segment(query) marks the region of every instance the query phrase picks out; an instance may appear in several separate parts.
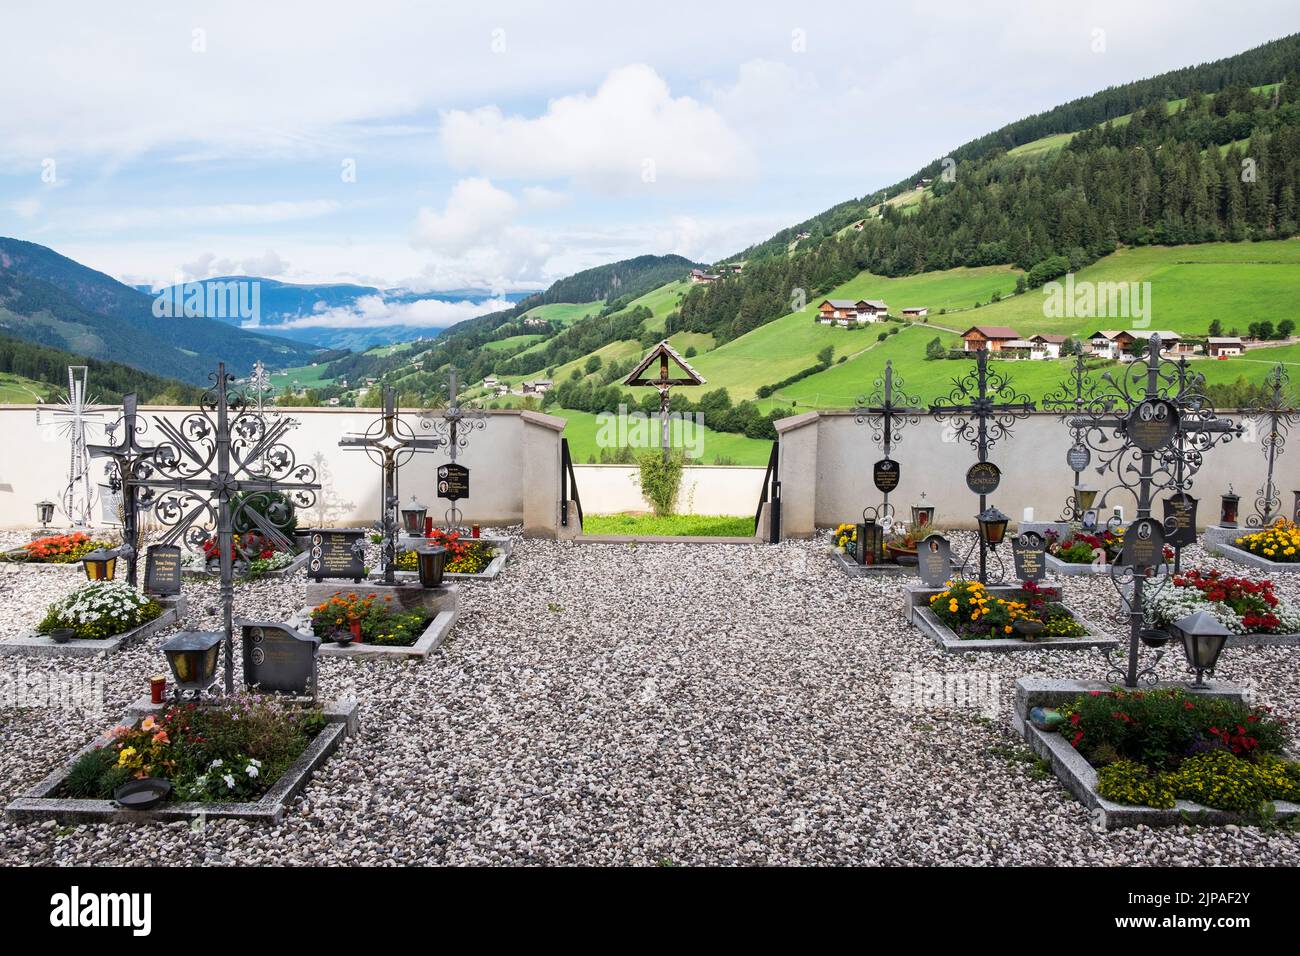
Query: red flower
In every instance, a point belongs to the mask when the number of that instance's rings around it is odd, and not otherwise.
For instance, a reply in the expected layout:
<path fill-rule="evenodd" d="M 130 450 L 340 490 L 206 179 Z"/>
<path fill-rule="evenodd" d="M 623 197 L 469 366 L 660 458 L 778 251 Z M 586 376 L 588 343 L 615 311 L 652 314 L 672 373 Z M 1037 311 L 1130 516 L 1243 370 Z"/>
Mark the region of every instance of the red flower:
<path fill-rule="evenodd" d="M 1084 731 L 1078 731 L 1074 736 L 1071 743 L 1072 747 L 1077 749 L 1079 742 L 1083 739 L 1084 735 Z"/>

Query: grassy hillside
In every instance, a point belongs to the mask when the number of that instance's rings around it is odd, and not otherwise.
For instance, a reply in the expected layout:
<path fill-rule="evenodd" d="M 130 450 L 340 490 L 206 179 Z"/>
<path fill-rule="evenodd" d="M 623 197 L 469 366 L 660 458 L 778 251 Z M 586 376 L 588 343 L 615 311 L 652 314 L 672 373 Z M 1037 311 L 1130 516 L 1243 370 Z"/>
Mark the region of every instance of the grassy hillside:
<path fill-rule="evenodd" d="M 756 466 L 767 465 L 772 442 L 752 439 L 734 433 L 718 432 L 705 428 L 702 432 L 702 453 L 694 463 L 712 464 L 721 459 L 730 464 Z M 564 433 L 569 442 L 571 454 L 575 463 L 582 464 L 600 460 L 597 417 L 590 413 L 552 407 L 546 409 L 546 413 L 565 418 L 567 423 Z"/>
<path fill-rule="evenodd" d="M 566 326 L 587 316 L 595 314 L 602 308 L 604 302 L 597 300 L 592 302 L 580 303 L 554 303 L 538 306 L 525 312 L 521 318 L 541 318 Z"/>

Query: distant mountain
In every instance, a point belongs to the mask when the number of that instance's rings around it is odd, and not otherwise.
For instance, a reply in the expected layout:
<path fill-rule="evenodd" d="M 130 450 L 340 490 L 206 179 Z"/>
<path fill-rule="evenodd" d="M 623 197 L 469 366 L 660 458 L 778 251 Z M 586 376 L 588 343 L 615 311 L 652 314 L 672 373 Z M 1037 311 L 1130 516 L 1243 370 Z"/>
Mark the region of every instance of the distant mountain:
<path fill-rule="evenodd" d="M 154 298 L 38 244 L 0 236 L 0 334 L 100 360 L 119 362 L 150 373 L 194 384 L 204 383 L 218 361 L 225 361 L 235 372 L 246 373 L 258 358 L 273 368 L 305 364 L 321 350 L 317 347 L 260 332 L 239 329 L 226 322 L 208 318 L 158 314 Z"/>
<path fill-rule="evenodd" d="M 248 315 L 249 310 L 224 309 L 211 317 L 248 329 L 253 327 L 292 339 L 338 349 L 364 351 L 372 346 L 438 336 L 442 328 L 401 323 L 374 325 L 359 317 L 362 312 L 373 314 L 376 298 L 382 301 L 382 307 L 396 313 L 417 303 L 439 302 L 479 304 L 496 300 L 519 302 L 533 293 L 519 292 L 498 295 L 486 290 L 460 290 L 449 292 L 419 292 L 353 284 L 296 284 L 252 276 L 220 276 L 169 287 L 158 292 L 183 305 L 191 297 L 201 297 L 203 302 L 228 300 L 232 287 L 245 304 L 257 307 L 255 316 Z M 345 317 L 348 312 L 358 312 L 358 321 L 347 326 L 302 324 L 302 320 L 328 312 Z M 256 289 L 256 303 L 252 302 L 253 283 Z"/>
<path fill-rule="evenodd" d="M 0 335 L 0 373 L 8 373 L 49 386 L 45 391 L 47 400 L 57 400 L 67 392 L 67 366 L 84 365 L 88 367 L 89 400 L 97 403 L 118 404 L 126 393 L 135 393 L 143 404 L 196 404 L 204 389 L 171 379 L 162 378 L 121 363 L 107 362 Z"/>

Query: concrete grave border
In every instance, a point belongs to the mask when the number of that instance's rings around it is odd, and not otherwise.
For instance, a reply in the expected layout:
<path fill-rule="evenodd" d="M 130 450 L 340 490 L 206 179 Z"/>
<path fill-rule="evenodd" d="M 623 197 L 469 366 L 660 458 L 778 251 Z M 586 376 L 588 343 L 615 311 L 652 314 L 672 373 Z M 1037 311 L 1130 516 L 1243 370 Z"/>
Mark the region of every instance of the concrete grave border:
<path fill-rule="evenodd" d="M 1075 616 L 1090 632 L 1089 636 L 1074 638 L 1048 638 L 1032 641 L 1016 638 L 994 639 L 961 639 L 930 610 L 927 599 L 930 595 L 941 593 L 942 589 L 908 586 L 905 590 L 904 615 L 908 622 L 932 639 L 939 648 L 948 653 L 970 653 L 974 652 L 1013 653 L 1040 650 L 1087 650 L 1110 649 L 1118 646 L 1119 641 L 1085 618 Z M 986 588 L 992 594 L 1019 592 L 1020 587 L 1012 585 L 991 585 Z"/>
<path fill-rule="evenodd" d="M 82 639 L 75 638 L 63 644 L 56 644 L 47 636 L 33 633 L 13 640 L 0 641 L 0 656 L 53 657 L 93 657 L 111 654 L 137 643 L 179 622 L 186 610 L 186 601 L 183 596 L 164 598 L 153 598 L 165 607 L 162 614 L 157 618 L 131 630 L 102 640 Z"/>

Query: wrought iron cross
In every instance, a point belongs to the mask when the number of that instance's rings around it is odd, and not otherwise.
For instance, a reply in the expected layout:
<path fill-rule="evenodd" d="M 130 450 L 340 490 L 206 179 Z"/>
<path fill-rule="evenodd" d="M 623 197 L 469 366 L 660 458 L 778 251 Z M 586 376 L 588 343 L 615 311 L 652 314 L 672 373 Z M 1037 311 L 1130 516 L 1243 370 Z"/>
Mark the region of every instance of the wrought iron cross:
<path fill-rule="evenodd" d="M 445 443 L 442 438 L 417 437 L 407 423 L 401 419 L 397 406 L 395 388 L 386 385 L 383 390 L 383 410 L 381 416 L 370 424 L 364 433 L 345 435 L 339 442 L 339 447 L 348 450 L 363 450 L 372 461 L 381 467 L 381 512 L 378 527 L 383 537 L 384 581 L 390 584 L 395 582 L 395 567 L 399 526 L 397 511 L 399 498 L 398 471 L 417 452 L 433 452 Z"/>
<path fill-rule="evenodd" d="M 90 458 L 109 458 L 108 477 L 110 489 L 115 493 L 121 493 L 121 517 L 123 542 L 122 555 L 126 560 L 127 580 L 133 587 L 137 584 L 138 532 L 138 509 L 148 505 L 153 497 L 153 492 L 147 489 L 137 496 L 137 484 L 128 478 L 148 478 L 152 473 L 150 460 L 157 449 L 140 443 L 138 437 L 146 431 L 147 424 L 138 417 L 136 394 L 128 394 L 123 397 L 122 414 L 116 423 L 105 427 L 110 444 L 86 446 Z M 123 428 L 121 439 L 114 442 L 114 434 L 119 426 Z"/>
<path fill-rule="evenodd" d="M 37 411 L 37 425 L 52 424 L 69 440 L 70 448 L 68 479 L 60 499 L 62 511 L 75 527 L 87 526 L 91 521 L 94 498 L 88 457 L 87 432 L 89 426 L 102 424 L 105 410 L 91 403 L 88 391 L 88 366 L 68 366 L 68 390 L 66 399 L 61 404 L 41 406 Z"/>
<path fill-rule="evenodd" d="M 467 447 L 470 433 L 474 430 L 486 428 L 486 411 L 461 404 L 459 396 L 457 368 L 450 364 L 446 389 L 448 398 L 444 407 L 435 414 L 421 419 L 422 427 L 432 430 L 447 447 L 450 460 L 455 462 L 459 448 Z"/>
<path fill-rule="evenodd" d="M 962 377 L 955 378 L 947 400 L 930 404 L 930 412 L 939 423 L 951 420 L 957 440 L 964 441 L 976 450 L 979 463 L 987 462 L 989 449 L 1002 440 L 1011 437 L 1013 424 L 1028 417 L 1034 406 L 1027 393 L 1018 392 L 1005 372 L 989 369 L 989 354 L 987 349 L 978 349 L 975 354 L 975 368 Z M 987 546 L 981 534 L 978 541 L 980 554 L 979 581 L 987 584 Z M 982 491 L 979 495 L 979 512 L 983 515 L 987 508 L 987 495 Z"/>
<path fill-rule="evenodd" d="M 310 508 L 320 487 L 311 465 L 298 465 L 293 451 L 282 441 L 291 424 L 283 418 L 269 424 L 257 415 L 241 392 L 230 389 L 234 379 L 221 362 L 211 377 L 215 383 L 203 396 L 197 411 L 188 413 L 177 425 L 157 414 L 152 418 L 163 439 L 148 461 L 151 474 L 127 477 L 125 483 L 157 494 L 154 511 L 160 522 L 169 528 L 160 541 L 167 545 L 183 540 L 191 550 L 200 551 L 211 538 L 214 525 L 220 568 L 220 596 L 223 613 L 226 693 L 233 693 L 233 626 L 235 523 L 253 528 L 284 551 L 295 550 L 286 534 L 296 509 Z M 245 543 L 239 549 L 245 557 L 252 556 Z"/>
<path fill-rule="evenodd" d="M 1253 410 L 1251 417 L 1259 431 L 1265 432 L 1261 440 L 1267 462 L 1266 481 L 1257 492 L 1254 513 L 1247 517 L 1247 525 L 1251 527 L 1268 527 L 1281 515 L 1281 496 L 1274 479 L 1275 463 L 1277 457 L 1284 453 L 1287 435 L 1292 424 L 1300 420 L 1300 411 L 1291 403 L 1287 393 L 1289 377 L 1283 365 L 1279 362 L 1268 374 L 1265 380 L 1268 396 L 1263 406 Z"/>
<path fill-rule="evenodd" d="M 872 393 L 858 398 L 856 407 L 852 409 L 857 424 L 866 424 L 872 431 L 874 441 L 882 448 L 885 459 L 891 460 L 893 446 L 901 440 L 901 431 L 908 424 L 917 425 L 921 408 L 919 397 L 908 395 L 903 388 L 904 382 L 902 378 L 893 376 L 892 361 L 887 361 L 882 377 L 876 379 Z M 895 511 L 889 501 L 889 491 L 882 491 L 883 501 L 878 513 L 888 521 Z"/>
<path fill-rule="evenodd" d="M 1067 459 L 1072 475 L 1072 489 L 1060 514 L 1060 520 L 1078 522 L 1083 518 L 1080 494 L 1084 489 L 1082 485 L 1082 473 L 1090 459 L 1090 454 L 1084 441 L 1083 426 L 1070 425 L 1071 416 L 1078 417 L 1096 400 L 1097 382 L 1087 374 L 1086 357 L 1081 349 L 1075 355 L 1075 361 L 1069 377 L 1059 385 L 1057 389 L 1044 396 L 1042 410 L 1057 412 L 1070 427 L 1072 442 L 1072 457 Z"/>

